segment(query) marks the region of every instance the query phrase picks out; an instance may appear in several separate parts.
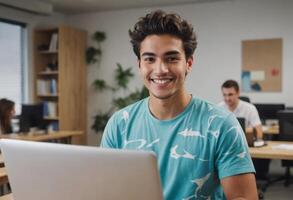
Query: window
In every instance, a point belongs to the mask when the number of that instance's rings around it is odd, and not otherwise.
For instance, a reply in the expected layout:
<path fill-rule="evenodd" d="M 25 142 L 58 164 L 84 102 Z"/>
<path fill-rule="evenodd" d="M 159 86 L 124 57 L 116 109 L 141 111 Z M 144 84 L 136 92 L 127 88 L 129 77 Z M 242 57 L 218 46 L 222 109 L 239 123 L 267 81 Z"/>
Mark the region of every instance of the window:
<path fill-rule="evenodd" d="M 16 113 L 19 114 L 20 112 L 20 105 L 24 102 L 25 94 L 25 87 L 24 51 L 24 33 L 25 25 L 23 24 L 6 20 L 0 19 L 0 98 L 7 98 L 15 102 L 16 106 Z"/>

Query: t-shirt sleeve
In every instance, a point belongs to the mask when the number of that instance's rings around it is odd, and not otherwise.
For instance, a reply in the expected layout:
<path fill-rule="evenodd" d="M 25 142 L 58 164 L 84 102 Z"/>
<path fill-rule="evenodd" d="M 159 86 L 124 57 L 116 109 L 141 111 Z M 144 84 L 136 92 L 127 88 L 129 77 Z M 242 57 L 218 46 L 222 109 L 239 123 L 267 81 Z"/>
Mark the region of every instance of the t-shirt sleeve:
<path fill-rule="evenodd" d="M 215 163 L 219 178 L 221 179 L 225 177 L 246 173 L 255 173 L 254 167 L 249 153 L 248 147 L 245 136 L 242 129 L 233 114 L 230 114 L 224 121 L 220 128 L 220 133 L 219 137 L 217 141 Z"/>
<path fill-rule="evenodd" d="M 253 128 L 254 127 L 260 125 L 261 125 L 261 121 L 257 110 L 254 105 L 252 105 L 249 118 L 250 120 L 250 122 Z"/>
<path fill-rule="evenodd" d="M 115 113 L 109 120 L 104 130 L 100 146 L 103 148 L 119 148 L 120 144 L 119 143 L 119 137 L 118 137 L 120 133 L 119 129 L 119 125 L 117 121 L 118 113 Z"/>

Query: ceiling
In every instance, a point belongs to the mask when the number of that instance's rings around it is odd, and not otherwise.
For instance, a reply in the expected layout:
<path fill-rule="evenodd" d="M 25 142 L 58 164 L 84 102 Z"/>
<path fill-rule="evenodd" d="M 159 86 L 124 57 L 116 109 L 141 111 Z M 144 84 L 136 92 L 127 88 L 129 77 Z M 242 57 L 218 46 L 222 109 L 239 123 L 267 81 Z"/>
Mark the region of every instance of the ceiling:
<path fill-rule="evenodd" d="M 150 7 L 162 6 L 173 5 L 178 5 L 190 3 L 200 3 L 220 1 L 228 1 L 226 0 L 13 0 L 16 1 L 20 1 L 28 3 L 34 1 L 42 3 L 50 4 L 53 6 L 53 10 L 61 13 L 68 14 L 75 14 L 89 12 L 107 11 L 112 10 L 117 10 L 133 8 Z"/>

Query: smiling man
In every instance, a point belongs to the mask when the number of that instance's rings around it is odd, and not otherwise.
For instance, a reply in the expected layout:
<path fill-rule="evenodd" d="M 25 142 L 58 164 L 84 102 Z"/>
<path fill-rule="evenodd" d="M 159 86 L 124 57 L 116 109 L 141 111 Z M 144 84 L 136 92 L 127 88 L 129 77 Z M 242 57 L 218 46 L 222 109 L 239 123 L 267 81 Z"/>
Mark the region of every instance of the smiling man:
<path fill-rule="evenodd" d="M 243 133 L 234 116 L 215 106 L 188 93 L 185 87 L 185 79 L 192 69 L 194 51 L 197 45 L 195 34 L 191 25 L 176 14 L 169 14 L 158 10 L 148 14 L 140 19 L 129 33 L 134 52 L 138 59 L 139 71 L 145 85 L 149 91 L 149 97 L 116 112 L 109 121 L 104 132 L 101 146 L 107 148 L 117 148 L 152 151 L 157 155 L 159 168 L 165 200 L 216 199 L 257 199 L 254 170 Z"/>

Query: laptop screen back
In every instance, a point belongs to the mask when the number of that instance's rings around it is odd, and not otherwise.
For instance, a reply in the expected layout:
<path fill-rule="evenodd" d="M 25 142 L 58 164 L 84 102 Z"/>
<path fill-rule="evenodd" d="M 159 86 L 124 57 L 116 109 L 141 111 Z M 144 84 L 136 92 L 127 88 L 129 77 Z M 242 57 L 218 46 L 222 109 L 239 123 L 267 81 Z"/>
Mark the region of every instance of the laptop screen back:
<path fill-rule="evenodd" d="M 91 147 L 34 142 L 30 142 L 11 140 L 1 140 L 0 143 L 14 199 L 19 200 L 83 200 L 95 200 L 99 199 L 104 200 L 111 200 L 115 199 L 124 200 L 150 200 L 163 200 L 159 176 L 157 168 L 156 157 L 151 152 L 104 149 L 96 147 Z"/>
<path fill-rule="evenodd" d="M 254 143 L 254 133 L 252 128 L 252 132 L 247 132 L 246 129 L 245 122 L 245 118 L 238 117 L 237 119 L 244 133 L 249 147 L 252 147 Z"/>

